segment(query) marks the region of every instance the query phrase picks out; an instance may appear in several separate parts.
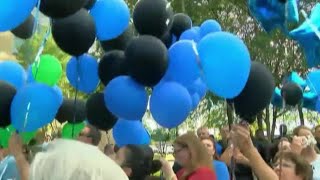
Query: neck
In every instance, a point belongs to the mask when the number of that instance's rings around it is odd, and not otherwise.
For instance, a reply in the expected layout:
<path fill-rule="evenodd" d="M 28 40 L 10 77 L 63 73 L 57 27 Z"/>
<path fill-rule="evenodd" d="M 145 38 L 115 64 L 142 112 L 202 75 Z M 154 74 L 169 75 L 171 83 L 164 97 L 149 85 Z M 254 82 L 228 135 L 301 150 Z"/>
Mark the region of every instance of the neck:
<path fill-rule="evenodd" d="M 315 159 L 316 161 L 317 155 L 317 154 L 313 147 L 309 147 L 311 146 L 308 147 L 303 150 L 302 149 L 301 155 L 306 161 L 310 163 L 314 161 Z"/>

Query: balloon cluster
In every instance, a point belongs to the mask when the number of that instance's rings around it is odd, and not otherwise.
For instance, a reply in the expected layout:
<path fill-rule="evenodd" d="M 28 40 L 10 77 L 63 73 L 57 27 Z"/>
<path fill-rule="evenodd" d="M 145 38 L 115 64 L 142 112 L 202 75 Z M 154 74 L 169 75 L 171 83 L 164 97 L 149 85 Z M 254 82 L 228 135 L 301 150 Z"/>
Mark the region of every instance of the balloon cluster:
<path fill-rule="evenodd" d="M 317 109 L 317 104 L 319 104 L 318 95 L 318 89 L 317 85 L 320 81 L 320 71 L 312 71 L 306 76 L 306 80 L 305 80 L 296 72 L 291 72 L 289 76 L 285 77 L 282 83 L 282 87 L 281 89 L 277 87 L 275 88 L 272 100 L 272 104 L 277 107 L 282 107 L 285 105 L 293 106 L 300 105 L 305 108 L 311 110 L 316 111 L 314 110 L 319 111 L 320 109 Z"/>
<path fill-rule="evenodd" d="M 261 24 L 265 31 L 270 32 L 275 29 L 279 28 L 288 36 L 294 40 L 296 40 L 304 50 L 307 62 L 308 68 L 318 67 L 320 64 L 320 30 L 320 3 L 316 3 L 311 12 L 310 16 L 308 17 L 304 10 L 301 10 L 302 14 L 306 20 L 302 24 L 296 28 L 292 30 L 288 30 L 287 23 L 299 23 L 298 0 L 248 0 L 248 5 L 251 13 L 257 21 Z"/>

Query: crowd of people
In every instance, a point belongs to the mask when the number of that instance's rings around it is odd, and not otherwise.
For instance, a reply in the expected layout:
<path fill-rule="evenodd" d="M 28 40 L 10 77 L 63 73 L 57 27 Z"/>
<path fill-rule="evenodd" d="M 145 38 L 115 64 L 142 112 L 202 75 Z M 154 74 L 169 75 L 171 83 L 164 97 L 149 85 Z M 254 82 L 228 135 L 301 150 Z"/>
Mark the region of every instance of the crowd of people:
<path fill-rule="evenodd" d="M 261 130 L 257 130 L 254 137 L 246 125 L 235 125 L 221 129 L 221 140 L 217 141 L 209 132 L 208 128 L 204 127 L 198 128 L 197 133 L 189 132 L 180 136 L 173 142 L 175 162 L 173 166 L 164 159 L 154 160 L 154 153 L 148 145 L 127 145 L 123 147 L 119 147 L 109 144 L 105 146 L 104 151 L 99 150 L 97 146 L 101 139 L 100 131 L 95 127 L 88 124 L 82 131 L 76 141 L 57 138 L 51 142 L 42 144 L 35 150 L 30 151 L 30 147 L 23 145 L 19 135 L 14 133 L 10 138 L 8 148 L 1 148 L 0 180 L 90 180 L 127 180 L 154 180 L 158 179 L 171 180 L 249 180 L 253 179 L 266 180 L 320 180 L 320 156 L 319 152 L 320 140 L 320 125 L 313 129 L 303 126 L 296 127 L 291 135 L 277 137 L 270 143 Z M 160 170 L 163 176 L 157 177 L 152 175 Z"/>

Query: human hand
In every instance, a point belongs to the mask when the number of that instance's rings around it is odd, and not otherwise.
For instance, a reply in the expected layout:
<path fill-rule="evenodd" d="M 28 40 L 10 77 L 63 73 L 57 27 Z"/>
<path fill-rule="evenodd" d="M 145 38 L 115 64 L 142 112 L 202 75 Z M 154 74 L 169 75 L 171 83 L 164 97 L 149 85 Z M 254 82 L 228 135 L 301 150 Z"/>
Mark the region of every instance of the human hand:
<path fill-rule="evenodd" d="M 290 145 L 290 147 L 292 151 L 293 152 L 297 154 L 301 154 L 301 152 L 304 148 L 305 140 L 305 138 L 296 136 L 294 136 Z"/>
<path fill-rule="evenodd" d="M 249 130 L 248 130 L 244 127 L 240 125 L 236 125 L 232 127 L 231 135 L 232 143 L 237 147 L 239 148 L 240 152 L 244 154 L 250 150 L 255 148 L 254 147 L 253 142 L 252 142 Z"/>
<path fill-rule="evenodd" d="M 9 153 L 15 157 L 18 157 L 19 155 L 23 155 L 23 145 L 22 140 L 18 134 L 14 133 L 15 134 L 12 134 L 9 140 L 9 145 L 8 150 L 9 148 Z"/>

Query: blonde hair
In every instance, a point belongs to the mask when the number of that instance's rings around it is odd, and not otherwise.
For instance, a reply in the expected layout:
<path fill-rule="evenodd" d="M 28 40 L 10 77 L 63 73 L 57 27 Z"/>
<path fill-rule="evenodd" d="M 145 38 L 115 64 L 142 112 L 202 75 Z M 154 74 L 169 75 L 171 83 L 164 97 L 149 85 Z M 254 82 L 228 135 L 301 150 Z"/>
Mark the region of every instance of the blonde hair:
<path fill-rule="evenodd" d="M 192 168 L 191 171 L 193 171 L 200 167 L 207 167 L 213 169 L 212 164 L 212 159 L 209 154 L 206 147 L 203 144 L 193 133 L 188 133 L 178 137 L 175 141 L 174 144 L 181 146 L 183 146 L 188 148 L 191 154 L 191 162 L 190 167 Z"/>
<path fill-rule="evenodd" d="M 35 158 L 31 165 L 30 172 L 30 180 L 110 180 L 127 180 L 128 178 L 121 168 L 112 160 L 103 154 L 97 147 L 72 140 L 66 140 L 58 139 L 48 144 L 46 151 L 38 153 Z"/>

